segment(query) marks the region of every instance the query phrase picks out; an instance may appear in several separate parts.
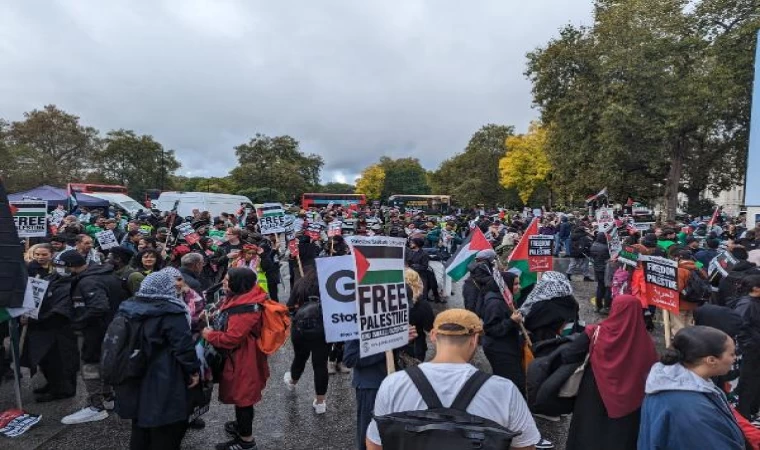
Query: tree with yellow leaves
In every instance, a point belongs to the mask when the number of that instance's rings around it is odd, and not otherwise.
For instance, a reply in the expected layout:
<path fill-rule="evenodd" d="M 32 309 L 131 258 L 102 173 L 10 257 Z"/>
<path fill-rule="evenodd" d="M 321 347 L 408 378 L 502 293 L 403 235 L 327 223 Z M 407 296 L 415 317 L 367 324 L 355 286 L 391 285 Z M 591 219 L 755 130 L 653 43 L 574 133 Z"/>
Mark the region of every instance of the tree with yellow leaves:
<path fill-rule="evenodd" d="M 385 172 L 380 164 L 373 164 L 364 169 L 359 177 L 356 181 L 356 192 L 364 194 L 371 199 L 380 199 L 385 183 Z"/>
<path fill-rule="evenodd" d="M 531 196 L 539 185 L 545 182 L 551 170 L 551 166 L 545 150 L 547 133 L 545 128 L 540 123 L 532 122 L 527 134 L 511 136 L 506 139 L 507 153 L 499 162 L 500 176 L 500 182 L 503 187 L 516 189 L 523 203 L 527 204 Z"/>

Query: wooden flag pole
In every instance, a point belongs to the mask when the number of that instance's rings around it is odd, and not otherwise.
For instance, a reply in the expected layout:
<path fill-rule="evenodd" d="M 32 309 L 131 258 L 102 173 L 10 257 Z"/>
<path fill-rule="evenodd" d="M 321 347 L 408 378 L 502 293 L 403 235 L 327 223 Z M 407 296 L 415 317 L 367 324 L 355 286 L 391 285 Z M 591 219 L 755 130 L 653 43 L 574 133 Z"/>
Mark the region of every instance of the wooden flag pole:
<path fill-rule="evenodd" d="M 299 272 L 301 277 L 305 276 L 304 275 L 304 273 L 302 263 L 300 258 L 300 254 L 296 256 Z"/>
<path fill-rule="evenodd" d="M 393 351 L 388 349 L 385 353 L 386 358 L 386 362 L 387 374 L 389 375 L 395 372 L 396 371 L 395 366 Z"/>
<path fill-rule="evenodd" d="M 671 341 L 672 335 L 671 337 L 670 318 L 670 312 L 663 309 L 662 311 L 663 315 L 664 326 L 665 342 L 666 348 L 670 348 Z"/>

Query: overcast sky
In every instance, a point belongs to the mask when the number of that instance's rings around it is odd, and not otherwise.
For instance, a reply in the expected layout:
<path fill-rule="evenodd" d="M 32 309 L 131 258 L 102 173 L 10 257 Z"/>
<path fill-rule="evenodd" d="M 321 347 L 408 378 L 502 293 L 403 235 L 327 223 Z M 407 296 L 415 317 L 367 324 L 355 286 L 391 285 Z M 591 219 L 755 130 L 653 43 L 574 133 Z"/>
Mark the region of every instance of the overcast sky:
<path fill-rule="evenodd" d="M 360 170 L 383 155 L 394 157 L 416 156 L 428 170 L 463 149 L 472 133 L 485 123 L 512 124 L 522 133 L 538 114 L 531 107 L 530 83 L 524 78 L 525 53 L 549 41 L 565 23 L 590 23 L 592 0 L 342 0 L 261 1 L 245 0 L 4 0 L 0 6 L 0 117 L 20 121 L 23 112 L 51 103 L 81 117 L 82 123 L 105 131 L 124 128 L 151 135 L 178 153 L 184 175 L 223 176 L 236 164 L 233 148 L 258 132 L 270 135 L 288 134 L 299 140 L 303 151 L 320 154 L 326 162 L 322 180 L 352 181 Z"/>

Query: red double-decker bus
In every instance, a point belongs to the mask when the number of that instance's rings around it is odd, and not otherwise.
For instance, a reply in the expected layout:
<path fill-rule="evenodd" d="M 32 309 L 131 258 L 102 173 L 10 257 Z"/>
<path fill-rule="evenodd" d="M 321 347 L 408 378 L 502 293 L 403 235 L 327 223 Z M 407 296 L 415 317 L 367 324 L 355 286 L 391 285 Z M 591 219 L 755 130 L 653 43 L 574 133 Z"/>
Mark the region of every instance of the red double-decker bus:
<path fill-rule="evenodd" d="M 326 207 L 331 203 L 341 206 L 348 207 L 355 205 L 360 208 L 366 206 L 366 195 L 362 194 L 341 194 L 319 193 L 305 193 L 302 197 L 301 208 L 306 209 L 313 207 L 319 208 Z"/>
<path fill-rule="evenodd" d="M 91 193 L 116 193 L 127 194 L 128 192 L 126 187 L 118 185 L 105 185 L 82 183 L 69 183 L 69 189 L 75 192 L 88 194 Z"/>

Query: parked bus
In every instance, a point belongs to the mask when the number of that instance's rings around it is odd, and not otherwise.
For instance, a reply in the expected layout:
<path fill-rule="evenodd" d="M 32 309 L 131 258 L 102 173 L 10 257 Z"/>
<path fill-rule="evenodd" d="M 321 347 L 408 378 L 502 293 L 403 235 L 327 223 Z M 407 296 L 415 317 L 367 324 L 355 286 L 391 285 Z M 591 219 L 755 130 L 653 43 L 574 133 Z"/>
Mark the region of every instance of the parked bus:
<path fill-rule="evenodd" d="M 428 215 L 433 215 L 437 216 L 450 214 L 451 206 L 451 196 L 447 195 L 391 195 L 388 200 L 388 206 L 398 208 L 402 213 L 408 210 L 421 211 Z"/>
<path fill-rule="evenodd" d="M 366 195 L 362 194 L 341 194 L 319 193 L 305 193 L 302 197 L 301 208 L 306 209 L 313 207 L 319 208 L 326 207 L 331 203 L 335 205 L 347 207 L 354 205 L 356 205 L 360 208 L 366 206 Z"/>

